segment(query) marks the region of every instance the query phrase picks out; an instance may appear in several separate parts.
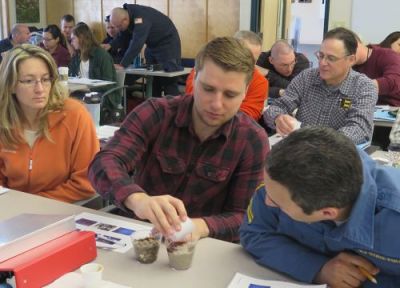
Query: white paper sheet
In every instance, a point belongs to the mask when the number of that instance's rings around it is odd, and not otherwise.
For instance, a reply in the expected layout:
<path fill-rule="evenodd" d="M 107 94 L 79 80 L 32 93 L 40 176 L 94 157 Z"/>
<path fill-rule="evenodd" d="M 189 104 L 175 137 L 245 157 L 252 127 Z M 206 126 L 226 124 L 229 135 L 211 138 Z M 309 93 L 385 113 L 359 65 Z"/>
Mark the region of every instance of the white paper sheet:
<path fill-rule="evenodd" d="M 45 288 L 84 288 L 82 274 L 76 272 L 72 272 L 64 275 L 59 278 L 52 283 L 46 286 L 43 287 Z M 131 288 L 133 287 L 118 284 L 113 282 L 103 280 L 99 287 L 97 288 Z"/>
<path fill-rule="evenodd" d="M 68 80 L 68 83 L 71 84 L 78 84 L 87 85 L 91 87 L 105 86 L 108 85 L 113 84 L 116 82 L 101 80 L 97 79 L 81 78 L 70 77 Z"/>
<path fill-rule="evenodd" d="M 116 130 L 117 130 L 121 127 L 112 126 L 108 125 L 104 125 L 97 128 L 96 127 L 97 137 L 100 139 L 107 139 L 113 136 Z"/>
<path fill-rule="evenodd" d="M 236 273 L 234 277 L 228 287 L 229 288 L 326 288 L 326 285 L 319 285 L 299 284 L 295 284 L 287 282 L 281 281 L 272 281 L 259 279 L 251 277 L 245 275 L 240 273 Z"/>
<path fill-rule="evenodd" d="M 283 137 L 277 133 L 269 137 L 269 141 L 270 147 L 271 149 L 273 145 L 274 145 L 283 139 L 285 137 Z"/>
<path fill-rule="evenodd" d="M 9 189 L 4 187 L 0 186 L 0 195 L 1 195 L 9 191 Z"/>
<path fill-rule="evenodd" d="M 132 237 L 136 231 L 147 230 L 145 231 L 150 231 L 153 227 L 107 217 L 102 216 L 85 212 L 83 212 L 75 217 L 76 227 L 81 230 L 96 232 L 96 246 L 103 249 L 110 250 L 121 253 L 125 253 L 133 247 L 132 242 Z"/>

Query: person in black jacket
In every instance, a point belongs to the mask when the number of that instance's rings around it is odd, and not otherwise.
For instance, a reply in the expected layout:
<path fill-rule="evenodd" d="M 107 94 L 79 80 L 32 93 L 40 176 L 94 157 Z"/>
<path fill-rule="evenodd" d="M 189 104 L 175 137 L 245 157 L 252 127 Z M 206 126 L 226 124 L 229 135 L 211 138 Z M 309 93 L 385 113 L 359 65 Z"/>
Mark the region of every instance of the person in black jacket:
<path fill-rule="evenodd" d="M 115 64 L 119 64 L 121 61 L 129 45 L 129 42 L 131 38 L 131 34 L 126 31 L 121 32 L 120 39 L 120 43 L 119 47 L 115 46 L 112 47 L 104 44 L 109 44 L 120 34 L 110 22 L 110 15 L 105 16 L 105 26 L 107 35 L 106 36 L 101 45 L 104 48 L 109 52 L 113 59 Z"/>
<path fill-rule="evenodd" d="M 277 98 L 283 95 L 284 91 L 292 79 L 305 69 L 310 67 L 310 62 L 303 54 L 295 52 L 292 46 L 283 40 L 279 40 L 274 43 L 270 51 L 262 52 L 257 61 L 256 65 L 258 65 L 261 71 L 269 81 L 269 99 Z"/>
<path fill-rule="evenodd" d="M 145 43 L 146 45 L 145 56 L 147 65 L 161 64 L 163 70 L 167 72 L 179 71 L 184 69 L 181 65 L 181 44 L 178 32 L 172 21 L 165 15 L 153 8 L 134 4 L 124 4 L 122 8 L 115 8 L 111 11 L 110 22 L 119 32 L 129 30 L 132 36 L 128 47 L 119 65 L 115 65 L 117 69 L 129 66 L 140 52 Z M 176 78 L 160 77 L 155 77 L 153 90 L 154 96 L 160 96 L 162 89 L 166 95 L 176 95 L 180 94 L 177 85 Z M 110 47 L 122 45 L 120 44 L 125 41 L 118 36 L 115 40 L 110 43 Z"/>

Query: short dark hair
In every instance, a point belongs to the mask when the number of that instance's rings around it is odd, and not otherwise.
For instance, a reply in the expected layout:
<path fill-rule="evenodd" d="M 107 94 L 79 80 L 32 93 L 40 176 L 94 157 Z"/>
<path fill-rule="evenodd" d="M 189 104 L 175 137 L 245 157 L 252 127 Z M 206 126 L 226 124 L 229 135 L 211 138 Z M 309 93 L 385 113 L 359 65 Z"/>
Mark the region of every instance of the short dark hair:
<path fill-rule="evenodd" d="M 400 31 L 396 31 L 391 33 L 378 45 L 385 48 L 391 48 L 392 43 L 396 41 L 400 38 Z"/>
<path fill-rule="evenodd" d="M 325 127 L 306 127 L 292 133 L 286 138 L 274 145 L 267 157 L 266 164 L 266 171 L 271 179 L 286 187 L 291 195 L 291 199 L 308 215 L 315 211 L 328 207 L 344 208 L 351 207 L 356 200 L 360 192 L 363 180 L 362 163 L 356 147 L 349 138 L 333 129 Z"/>
<path fill-rule="evenodd" d="M 60 29 L 57 25 L 51 24 L 47 26 L 43 31 L 44 32 L 50 33 L 54 39 L 55 39 L 59 38 L 59 42 L 63 47 L 67 48 L 66 41 L 66 40 Z"/>
<path fill-rule="evenodd" d="M 345 49 L 348 55 L 352 55 L 356 53 L 358 44 L 358 42 L 362 42 L 361 41 L 357 35 L 352 31 L 348 29 L 342 27 L 338 27 L 333 29 L 329 31 L 324 35 L 323 40 L 330 39 L 334 39 L 341 40 L 344 44 Z"/>
<path fill-rule="evenodd" d="M 63 16 L 62 15 L 61 21 L 70 22 L 74 22 L 75 24 L 75 19 L 72 15 L 68 14 L 67 14 Z"/>

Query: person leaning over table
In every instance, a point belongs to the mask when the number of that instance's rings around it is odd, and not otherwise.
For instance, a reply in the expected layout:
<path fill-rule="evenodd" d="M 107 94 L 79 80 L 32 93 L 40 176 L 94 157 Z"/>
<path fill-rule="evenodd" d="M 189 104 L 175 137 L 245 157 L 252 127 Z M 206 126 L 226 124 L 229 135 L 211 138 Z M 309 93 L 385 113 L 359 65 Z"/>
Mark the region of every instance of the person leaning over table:
<path fill-rule="evenodd" d="M 377 98 L 377 89 L 371 80 L 366 76 L 351 69 L 356 60 L 357 40 L 351 31 L 340 29 L 332 29 L 325 34 L 320 49 L 315 53 L 319 61 L 319 67 L 305 70 L 292 80 L 282 97 L 275 100 L 264 113 L 264 119 L 267 125 L 281 135 L 288 135 L 296 129 L 297 121 L 301 122 L 301 127 L 310 126 L 324 126 L 334 128 L 349 137 L 357 145 L 371 140 L 373 132 L 373 115 Z M 292 113 L 297 109 L 295 117 Z"/>
<path fill-rule="evenodd" d="M 40 47 L 28 44 L 24 44 L 12 49 L 5 57 L 0 66 L 0 129 L 0 185 L 9 188 L 66 202 L 73 202 L 89 198 L 94 195 L 94 191 L 87 177 L 87 167 L 99 148 L 99 144 L 94 125 L 88 112 L 82 104 L 64 95 L 58 81 L 57 67 L 51 55 Z"/>
<path fill-rule="evenodd" d="M 240 229 L 241 244 L 255 259 L 258 263 L 288 275 L 301 282 L 325 284 L 333 288 L 361 287 L 400 288 L 400 170 L 376 164 L 364 151 L 360 150 L 344 135 L 330 128 L 322 127 L 306 127 L 294 132 L 273 147 L 267 158 L 265 169 L 265 185 L 257 190 L 250 203 L 243 224 Z M 377 285 L 371 282 L 376 277 Z"/>
<path fill-rule="evenodd" d="M 97 79 L 116 82 L 116 73 L 111 55 L 99 45 L 88 25 L 82 23 L 77 25 L 72 29 L 71 40 L 71 44 L 76 51 L 70 62 L 69 69 L 69 75 L 92 79 Z M 123 115 L 123 111 L 121 103 L 121 95 L 120 91 L 116 91 L 103 98 L 103 103 L 101 108 L 100 121 L 101 125 L 114 123 L 121 121 Z M 105 92 L 116 85 L 107 85 L 109 86 L 98 88 L 92 88 L 91 91 L 101 92 Z"/>
<path fill-rule="evenodd" d="M 263 178 L 262 172 L 265 157 L 269 150 L 268 138 L 263 128 L 246 115 L 238 112 L 254 70 L 254 60 L 250 50 L 242 45 L 242 41 L 229 37 L 219 37 L 206 44 L 197 55 L 195 67 L 196 73 L 194 95 L 149 99 L 130 113 L 114 136 L 96 156 L 89 168 L 89 178 L 98 193 L 104 197 L 113 200 L 116 205 L 133 216 L 151 221 L 157 229 L 167 236 L 180 229 L 180 223 L 188 217 L 192 218 L 195 225 L 193 236 L 196 239 L 208 236 L 229 241 L 238 241 L 238 230 L 250 197 Z"/>
<path fill-rule="evenodd" d="M 131 35 L 128 31 L 121 31 L 121 33 L 119 33 L 117 29 L 111 24 L 110 19 L 110 15 L 107 15 L 105 18 L 106 38 L 102 41 L 101 45 L 103 48 L 105 47 L 109 48 L 108 51 L 112 57 L 114 61 L 115 64 L 119 64 L 122 59 L 124 55 L 127 48 L 128 48 Z M 121 37 L 122 38 L 118 41 L 120 42 L 119 47 L 113 46 L 108 47 L 107 44 L 109 44 L 117 37 Z"/>
<path fill-rule="evenodd" d="M 160 65 L 164 71 L 169 72 L 182 71 L 183 67 L 181 64 L 181 43 L 178 31 L 174 24 L 168 16 L 151 7 L 134 4 L 129 4 L 125 3 L 122 8 L 118 7 L 112 9 L 110 16 L 110 21 L 120 33 L 110 44 L 111 49 L 116 44 L 117 47 L 121 47 L 121 42 L 127 41 L 123 34 L 127 32 L 131 34 L 129 45 L 120 63 L 115 65 L 117 69 L 122 69 L 127 67 L 132 64 L 134 60 L 139 54 L 146 43 L 145 56 L 146 64 L 155 66 Z M 180 95 L 177 82 L 177 77 L 154 77 L 153 84 L 153 96 L 160 97 L 163 89 L 165 95 Z"/>

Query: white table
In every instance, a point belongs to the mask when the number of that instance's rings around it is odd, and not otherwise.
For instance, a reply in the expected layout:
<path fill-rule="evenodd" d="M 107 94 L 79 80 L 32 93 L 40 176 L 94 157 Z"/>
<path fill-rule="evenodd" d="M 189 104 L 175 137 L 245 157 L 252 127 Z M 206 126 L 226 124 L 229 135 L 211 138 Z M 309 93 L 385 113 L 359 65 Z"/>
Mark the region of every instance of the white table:
<path fill-rule="evenodd" d="M 114 84 L 117 82 L 102 80 L 96 79 L 80 78 L 74 77 L 70 77 L 68 80 L 68 90 L 71 92 L 79 90 L 88 90 L 91 88 L 95 88 L 102 87 Z"/>
<path fill-rule="evenodd" d="M 389 121 L 377 119 L 374 119 L 374 127 L 392 127 L 394 123 L 394 121 Z"/>
<path fill-rule="evenodd" d="M 385 105 L 378 105 L 375 107 L 374 118 L 374 126 L 377 127 L 392 127 L 395 121 L 395 117 L 391 117 L 388 112 L 391 111 L 395 111 L 400 107 L 396 107 Z"/>
<path fill-rule="evenodd" d="M 147 69 L 141 68 L 125 68 L 123 71 L 127 74 L 129 74 L 141 76 L 145 78 L 146 80 L 146 98 L 149 98 L 153 96 L 152 93 L 153 78 L 156 77 L 176 77 L 189 74 L 191 72 L 192 68 L 185 67 L 184 70 L 180 71 L 171 72 L 159 71 L 152 71 Z"/>
<path fill-rule="evenodd" d="M 193 265 L 189 270 L 181 271 L 172 270 L 168 265 L 168 259 L 165 247 L 161 247 L 157 261 L 152 264 L 141 264 L 135 261 L 133 249 L 124 254 L 98 249 L 98 256 L 95 261 L 104 265 L 103 279 L 135 288 L 156 287 L 170 288 L 181 287 L 201 288 L 216 287 L 226 288 L 236 272 L 240 272 L 246 275 L 263 279 L 295 282 L 288 278 L 256 264 L 252 258 L 238 245 L 205 237 L 197 245 Z M 0 220 L 15 216 L 21 213 L 62 214 L 77 214 L 83 211 L 100 214 L 128 221 L 136 221 L 130 219 L 93 210 L 79 206 L 65 203 L 12 190 L 0 196 Z"/>

